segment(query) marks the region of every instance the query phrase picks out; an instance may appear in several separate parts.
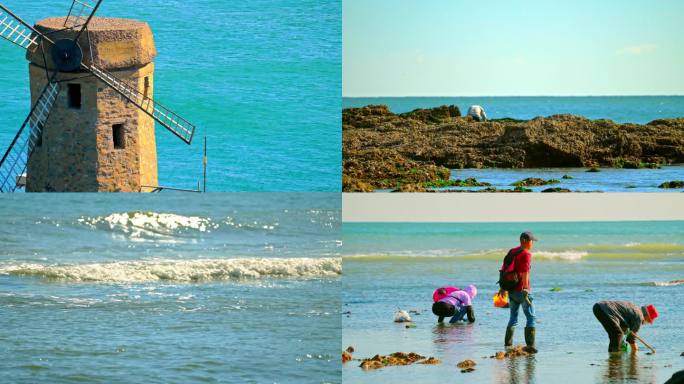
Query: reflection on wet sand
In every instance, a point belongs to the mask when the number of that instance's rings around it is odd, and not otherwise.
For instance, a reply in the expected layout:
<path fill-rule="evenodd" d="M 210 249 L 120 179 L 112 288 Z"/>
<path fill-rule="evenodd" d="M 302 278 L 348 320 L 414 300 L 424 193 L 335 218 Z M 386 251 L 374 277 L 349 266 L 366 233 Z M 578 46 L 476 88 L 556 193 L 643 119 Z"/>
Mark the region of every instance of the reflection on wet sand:
<path fill-rule="evenodd" d="M 461 324 L 437 323 L 432 329 L 432 340 L 435 344 L 435 349 L 444 352 L 455 349 L 464 349 L 464 344 L 470 346 L 472 341 L 477 338 L 475 327 L 471 324 Z"/>
<path fill-rule="evenodd" d="M 448 342 L 459 343 L 467 342 L 472 340 L 475 330 L 475 326 L 472 324 L 465 324 L 457 323 L 459 324 L 437 323 L 433 328 L 432 332 L 433 334 L 433 340 L 436 344 Z"/>
<path fill-rule="evenodd" d="M 638 354 L 628 353 L 621 353 L 619 354 L 611 354 L 606 361 L 605 370 L 601 378 L 600 382 L 607 383 L 621 383 L 626 381 L 644 383 L 656 383 L 657 380 L 653 370 L 653 365 L 650 363 L 639 363 L 639 358 Z"/>
<path fill-rule="evenodd" d="M 525 384 L 534 382 L 535 375 L 536 359 L 535 355 L 526 356 L 511 358 L 501 362 L 506 365 L 506 369 L 496 369 L 494 372 L 495 383 Z"/>
<path fill-rule="evenodd" d="M 477 356 L 469 355 L 475 351 L 473 345 L 479 336 L 479 332 L 477 328 L 474 324 L 459 323 L 455 324 L 442 323 L 433 325 L 432 334 L 435 350 L 439 353 L 443 353 L 447 356 L 452 356 L 456 354 L 460 355 L 464 353 L 468 355 L 468 358 L 474 358 Z"/>

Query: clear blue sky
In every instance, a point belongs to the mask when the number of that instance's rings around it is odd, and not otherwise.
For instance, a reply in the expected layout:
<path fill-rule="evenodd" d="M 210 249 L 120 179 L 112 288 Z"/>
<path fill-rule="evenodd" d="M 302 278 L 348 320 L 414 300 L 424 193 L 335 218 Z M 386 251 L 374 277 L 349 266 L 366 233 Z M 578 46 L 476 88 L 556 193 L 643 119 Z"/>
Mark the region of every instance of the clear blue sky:
<path fill-rule="evenodd" d="M 343 97 L 381 96 L 574 95 L 684 95 L 684 0 L 678 0 L 520 0 L 489 0 L 481 1 L 443 0 L 343 0 Z"/>

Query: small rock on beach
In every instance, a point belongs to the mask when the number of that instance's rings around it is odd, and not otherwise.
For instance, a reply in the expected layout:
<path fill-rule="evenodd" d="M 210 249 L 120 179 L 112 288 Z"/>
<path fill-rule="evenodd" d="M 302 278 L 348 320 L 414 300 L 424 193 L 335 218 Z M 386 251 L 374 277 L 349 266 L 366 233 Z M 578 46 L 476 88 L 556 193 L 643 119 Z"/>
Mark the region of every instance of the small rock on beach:
<path fill-rule="evenodd" d="M 495 358 L 501 360 L 507 358 L 522 356 L 527 356 L 531 354 L 526 350 L 526 347 L 519 345 L 512 348 L 507 351 L 500 351 L 493 355 L 489 358 Z"/>
<path fill-rule="evenodd" d="M 465 360 L 460 362 L 455 365 L 459 368 L 463 368 L 462 369 L 474 367 L 476 364 L 476 362 L 472 360 L 468 359 Z"/>
<path fill-rule="evenodd" d="M 427 358 L 416 353 L 412 352 L 407 353 L 403 352 L 396 352 L 386 356 L 378 354 L 371 358 L 363 359 L 359 367 L 366 370 L 371 369 L 377 369 L 389 366 L 408 365 L 416 363 L 421 364 L 440 364 L 442 360 L 432 357 Z"/>

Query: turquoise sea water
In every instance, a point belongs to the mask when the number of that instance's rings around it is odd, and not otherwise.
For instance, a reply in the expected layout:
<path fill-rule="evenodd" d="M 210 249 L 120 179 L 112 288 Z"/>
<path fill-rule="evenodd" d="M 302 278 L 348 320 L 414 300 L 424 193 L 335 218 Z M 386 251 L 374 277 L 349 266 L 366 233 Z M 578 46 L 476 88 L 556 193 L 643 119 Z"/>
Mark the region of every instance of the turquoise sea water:
<path fill-rule="evenodd" d="M 529 119 L 539 116 L 548 116 L 556 114 L 571 114 L 584 116 L 591 119 L 609 119 L 621 123 L 646 123 L 656 119 L 684 117 L 684 96 L 605 96 L 583 97 L 553 97 L 540 96 L 536 97 L 383 97 L 361 98 L 343 98 L 343 108 L 360 107 L 371 104 L 387 104 L 393 113 L 403 113 L 419 108 L 431 108 L 443 105 L 457 105 L 464 115 L 467 111 L 469 106 L 475 104 L 482 105 L 490 119 L 502 118 Z"/>
<path fill-rule="evenodd" d="M 684 293 L 684 285 L 668 284 L 671 280 L 684 279 L 684 221 L 665 222 L 493 223 L 464 224 L 428 223 L 415 224 L 349 223 L 343 224 L 343 347 L 354 346 L 356 359 L 403 350 L 438 357 L 443 364 L 390 367 L 364 372 L 356 361 L 343 365 L 343 381 L 358 383 L 393 383 L 410 376 L 412 381 L 426 383 L 466 380 L 471 383 L 534 383 L 561 382 L 568 378 L 575 382 L 620 383 L 625 382 L 662 383 L 676 371 L 684 368 L 680 355 L 684 339 L 680 331 L 684 313 L 680 303 Z M 492 307 L 492 297 L 497 288 L 498 269 L 507 249 L 516 245 L 518 234 L 524 230 L 531 230 L 540 238 L 533 250 L 531 283 L 537 316 L 537 343 L 540 351 L 536 356 L 505 360 L 489 359 L 497 351 L 501 351 L 509 310 Z M 591 312 L 593 303 L 607 299 L 627 300 L 640 304 L 653 303 L 661 314 L 653 325 L 645 325 L 639 334 L 658 351 L 649 356 L 644 346 L 634 358 L 626 354 L 611 359 L 607 351 L 608 337 Z M 477 320 L 474 324 L 438 325 L 430 309 L 432 291 L 442 285 L 464 286 L 473 283 L 479 288 L 474 302 Z M 419 311 L 413 318 L 415 329 L 392 321 L 397 308 Z M 455 365 L 466 358 L 477 362 L 476 372 L 463 374 Z M 523 326 L 518 325 L 514 344 L 524 344 Z M 557 286 L 560 292 L 550 292 Z"/>
<path fill-rule="evenodd" d="M 155 61 L 155 99 L 197 125 L 196 135 L 190 148 L 162 127 L 157 128 L 157 141 L 160 185 L 193 189 L 202 175 L 202 142 L 205 134 L 208 138 L 208 189 L 214 191 L 340 191 L 340 155 L 341 23 L 341 3 L 337 1 L 306 1 L 292 0 L 237 2 L 216 0 L 180 1 L 113 1 L 105 0 L 97 13 L 103 16 L 133 18 L 148 22 L 154 34 L 158 55 Z M 0 44 L 0 150 L 4 152 L 29 111 L 28 70 L 23 50 L 3 40 Z M 34 2 L 7 0 L 2 3 L 30 23 L 49 16 L 66 15 L 72 1 Z"/>
<path fill-rule="evenodd" d="M 341 261 L 339 257 L 340 204 L 338 194 L 239 194 L 173 195 L 70 194 L 5 196 L 0 211 L 0 359 L 1 382 L 114 383 L 266 382 L 271 383 L 340 382 L 339 347 L 341 328 L 339 315 Z"/>

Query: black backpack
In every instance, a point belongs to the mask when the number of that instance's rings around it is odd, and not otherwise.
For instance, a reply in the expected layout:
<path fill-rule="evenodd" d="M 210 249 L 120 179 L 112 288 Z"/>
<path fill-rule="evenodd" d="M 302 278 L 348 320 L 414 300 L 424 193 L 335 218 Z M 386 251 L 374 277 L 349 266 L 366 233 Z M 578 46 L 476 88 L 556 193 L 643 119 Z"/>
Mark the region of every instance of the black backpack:
<path fill-rule="evenodd" d="M 513 270 L 509 271 L 510 267 L 514 264 L 516 258 L 524 249 L 520 248 L 518 252 L 514 253 L 511 251 L 508 252 L 503 261 L 503 268 L 499 272 L 499 281 L 497 282 L 502 290 L 508 291 L 512 291 L 519 285 L 520 281 L 520 277 L 517 272 Z"/>

